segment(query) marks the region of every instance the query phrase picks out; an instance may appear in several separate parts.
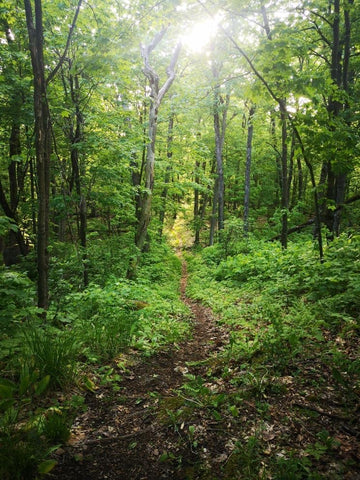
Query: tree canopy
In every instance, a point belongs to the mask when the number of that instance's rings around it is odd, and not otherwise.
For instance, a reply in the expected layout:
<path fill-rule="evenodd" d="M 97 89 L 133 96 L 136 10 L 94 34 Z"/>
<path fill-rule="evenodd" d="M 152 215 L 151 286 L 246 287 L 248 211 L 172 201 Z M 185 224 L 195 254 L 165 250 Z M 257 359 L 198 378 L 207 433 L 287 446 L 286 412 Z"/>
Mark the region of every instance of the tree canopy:
<path fill-rule="evenodd" d="M 64 363 L 73 366 L 80 357 L 91 363 L 113 358 L 132 342 L 148 352 L 184 337 L 191 327 L 180 320 L 189 313 L 176 295 L 181 265 L 169 248 L 194 253 L 190 283 L 204 282 L 202 293 L 191 286 L 193 298 L 214 300 L 214 308 L 237 319 L 238 299 L 222 305 L 219 291 L 232 298 L 233 286 L 245 300 L 241 320 L 258 318 L 264 333 L 254 335 L 264 349 L 263 358 L 271 363 L 282 348 L 290 358 L 292 324 L 297 349 L 302 335 L 293 324 L 297 308 L 326 325 L 329 339 L 339 327 L 341 314 L 353 326 L 355 318 L 359 258 L 356 253 L 360 223 L 360 33 L 359 0 L 63 0 L 2 0 L 0 7 L 0 231 L 0 302 L 5 309 L 0 315 L 0 340 L 9 352 L 0 358 L 1 366 L 18 353 L 21 373 L 7 375 L 0 389 L 0 410 L 10 417 L 14 405 L 21 405 L 28 393 L 35 397 L 48 388 L 61 388 L 74 371 L 48 372 L 36 365 L 32 347 L 52 342 L 52 349 L 68 350 Z M 234 327 L 228 352 L 243 342 Z M 241 351 L 250 362 L 259 353 L 254 345 Z M 328 300 L 332 313 L 324 320 L 324 305 Z M 304 337 L 316 336 L 308 321 Z M 271 291 L 279 307 L 271 310 Z M 305 272 L 313 268 L 314 279 Z"/>

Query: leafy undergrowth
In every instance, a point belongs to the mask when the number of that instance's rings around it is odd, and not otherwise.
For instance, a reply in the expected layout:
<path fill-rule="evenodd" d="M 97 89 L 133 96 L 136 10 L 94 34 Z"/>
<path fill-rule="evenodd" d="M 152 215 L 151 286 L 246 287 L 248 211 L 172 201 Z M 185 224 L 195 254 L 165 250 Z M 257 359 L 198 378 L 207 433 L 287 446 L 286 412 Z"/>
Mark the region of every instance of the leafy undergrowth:
<path fill-rule="evenodd" d="M 182 388 L 185 397 L 200 408 L 205 405 L 212 417 L 226 425 L 222 450 L 219 454 L 220 471 L 219 478 L 274 478 L 278 479 L 327 478 L 331 479 L 360 478 L 359 407 L 360 383 L 359 330 L 359 276 L 360 272 L 359 237 L 342 237 L 327 248 L 324 264 L 318 262 L 310 244 L 304 245 L 291 244 L 286 252 L 276 245 L 252 241 L 243 245 L 244 252 L 223 260 L 219 247 L 206 248 L 202 255 L 189 259 L 190 281 L 188 287 L 189 295 L 210 306 L 219 317 L 221 322 L 231 327 L 228 347 L 208 367 L 205 377 L 190 379 Z"/>
<path fill-rule="evenodd" d="M 1 361 L 7 375 L 0 385 L 3 416 L 1 426 L 2 474 L 5 479 L 39 477 L 51 471 L 52 476 L 61 480 L 106 478 L 215 480 L 256 479 L 360 479 L 359 402 L 360 384 L 359 331 L 359 308 L 360 238 L 342 236 L 328 247 L 322 265 L 317 259 L 311 243 L 291 244 L 286 252 L 277 245 L 250 240 L 237 246 L 237 252 L 227 257 L 221 244 L 187 257 L 188 275 L 184 269 L 179 289 L 180 261 L 165 248 L 147 256 L 136 283 L 115 277 L 100 285 L 91 285 L 83 292 L 68 292 L 51 326 L 18 330 L 23 346 L 16 346 L 16 335 L 5 339 L 18 355 L 5 354 Z M 32 460 L 19 473 L 19 457 Z M 16 300 L 26 313 L 29 307 L 20 294 Z"/>
<path fill-rule="evenodd" d="M 56 266 L 59 277 L 58 289 L 46 322 L 42 321 L 34 304 L 34 290 L 32 282 L 23 274 L 5 269 L 1 270 L 0 301 L 3 307 L 0 317 L 0 365 L 2 372 L 0 384 L 0 477 L 6 480 L 39 478 L 51 472 L 57 462 L 50 456 L 70 437 L 70 427 L 75 417 L 85 407 L 85 397 L 88 392 L 93 392 L 97 383 L 106 383 L 111 376 L 110 367 L 104 366 L 116 361 L 129 347 L 142 355 L 151 355 L 165 345 L 179 341 L 190 333 L 189 310 L 179 298 L 179 282 L 181 274 L 181 261 L 165 246 L 159 245 L 153 252 L 146 255 L 136 281 L 128 281 L 122 276 L 115 276 L 116 270 L 121 271 L 121 265 L 115 265 L 103 284 L 92 283 L 82 291 L 74 286 L 77 259 L 71 255 Z"/>

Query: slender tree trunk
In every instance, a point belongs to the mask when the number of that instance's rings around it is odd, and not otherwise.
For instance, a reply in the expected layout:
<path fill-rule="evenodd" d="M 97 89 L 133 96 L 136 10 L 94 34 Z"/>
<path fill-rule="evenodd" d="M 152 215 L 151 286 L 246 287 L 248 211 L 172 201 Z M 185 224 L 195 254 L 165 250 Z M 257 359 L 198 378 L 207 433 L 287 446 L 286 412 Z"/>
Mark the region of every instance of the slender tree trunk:
<path fill-rule="evenodd" d="M 28 33 L 34 81 L 34 102 L 36 163 L 38 183 L 38 214 L 37 237 L 37 257 L 38 279 L 38 306 L 46 310 L 49 304 L 49 291 L 48 280 L 49 258 L 48 248 L 49 232 L 49 201 L 50 179 L 50 160 L 51 138 L 50 114 L 47 99 L 47 94 L 43 50 L 43 33 L 42 4 L 41 0 L 34 0 L 35 10 L 35 23 L 30 0 L 24 0 Z"/>
<path fill-rule="evenodd" d="M 200 241 L 200 223 L 199 225 L 200 215 L 199 194 L 198 185 L 200 184 L 200 180 L 199 173 L 200 164 L 199 160 L 196 160 L 195 163 L 195 178 L 194 178 L 196 186 L 194 190 L 194 206 L 193 210 L 194 222 L 194 227 L 195 233 L 194 244 L 195 246 L 199 245 Z"/>
<path fill-rule="evenodd" d="M 17 172 L 18 158 L 13 158 L 21 155 L 20 129 L 19 125 L 14 122 L 11 129 L 10 141 L 9 143 L 10 163 L 8 169 L 9 178 L 10 196 L 10 207 L 13 212 L 15 212 L 17 208 L 19 192 L 18 189 L 18 183 Z"/>
<path fill-rule="evenodd" d="M 300 201 L 303 199 L 304 195 L 304 179 L 301 160 L 299 156 L 297 156 L 297 164 L 298 184 L 298 201 Z"/>
<path fill-rule="evenodd" d="M 287 249 L 287 237 L 288 215 L 288 169 L 287 165 L 288 161 L 287 142 L 287 114 L 285 101 L 281 100 L 280 105 L 281 125 L 282 139 L 281 162 L 282 169 L 281 171 L 282 185 L 281 201 L 282 215 L 281 242 L 283 248 Z"/>
<path fill-rule="evenodd" d="M 51 131 L 51 123 L 50 112 L 47 97 L 47 83 L 53 79 L 66 57 L 72 35 L 81 6 L 83 0 L 79 0 L 69 32 L 65 48 L 59 61 L 46 80 L 45 75 L 43 44 L 44 38 L 42 4 L 42 0 L 34 0 L 34 13 L 31 0 L 24 0 L 25 14 L 28 33 L 34 84 L 35 145 L 36 157 L 37 188 L 38 204 L 37 233 L 38 304 L 38 306 L 46 311 L 49 305 L 49 288 L 48 281 L 49 259 L 48 245 L 49 241 L 49 211 L 50 177 Z"/>
<path fill-rule="evenodd" d="M 83 128 L 84 120 L 80 105 L 80 91 L 78 74 L 74 76 L 70 75 L 70 87 L 72 103 L 75 107 L 75 130 L 72 126 L 70 129 L 71 154 L 72 174 L 72 179 L 70 187 L 70 192 L 74 184 L 78 203 L 78 231 L 81 248 L 82 261 L 83 265 L 83 282 L 85 287 L 89 284 L 87 258 L 87 208 L 86 199 L 82 189 L 79 147 L 80 142 L 83 140 Z"/>
<path fill-rule="evenodd" d="M 167 197 L 168 191 L 168 186 L 170 181 L 172 166 L 171 168 L 171 163 L 173 152 L 172 153 L 173 134 L 174 120 L 175 114 L 171 113 L 169 120 L 168 126 L 167 147 L 167 159 L 169 163 L 166 168 L 164 180 L 164 187 L 161 194 L 161 203 L 159 219 L 160 223 L 159 232 L 159 236 L 161 239 L 163 232 L 166 210 Z"/>
<path fill-rule="evenodd" d="M 351 29 L 350 8 L 353 4 L 353 0 L 349 0 L 343 3 L 338 0 L 333 0 L 333 7 L 334 9 L 333 14 L 331 52 L 331 77 L 335 86 L 343 91 L 347 92 L 349 87 L 349 65 L 351 49 Z M 344 167 L 336 167 L 336 162 L 330 160 L 327 164 L 327 203 L 324 215 L 324 221 L 332 235 L 339 235 L 342 209 L 336 208 L 344 203 L 347 183 L 347 174 Z M 331 123 L 333 118 L 339 117 L 342 113 L 350 108 L 346 100 L 342 105 L 336 96 L 329 98 L 328 107 L 329 118 Z M 344 18 L 344 26 L 343 39 L 340 26 L 341 14 L 341 5 L 343 6 Z M 335 129 L 331 125 L 330 130 Z"/>
<path fill-rule="evenodd" d="M 255 106 L 252 105 L 250 108 L 248 118 L 247 141 L 246 155 L 245 178 L 245 183 L 244 206 L 244 236 L 247 237 L 249 232 L 249 221 L 250 199 L 251 170 L 252 152 L 253 126 L 253 118 L 255 111 Z"/>
<path fill-rule="evenodd" d="M 219 73 L 214 61 L 212 65 L 213 76 L 216 83 L 214 90 L 214 111 L 213 115 L 215 138 L 215 151 L 217 170 L 217 195 L 218 217 L 218 231 L 224 229 L 224 195 L 225 191 L 223 165 L 223 148 L 225 136 L 227 114 L 230 100 L 230 96 L 227 94 L 225 99 L 220 95 L 218 82 L 219 80 Z"/>
<path fill-rule="evenodd" d="M 276 120 L 274 115 L 272 112 L 270 120 L 270 128 L 272 140 L 273 144 L 272 145 L 275 152 L 275 156 L 276 172 L 277 175 L 276 180 L 276 196 L 274 204 L 274 207 L 278 208 L 280 204 L 281 193 L 282 189 L 282 179 L 281 158 L 280 160 L 281 155 L 279 152 L 277 144 L 276 127 Z"/>
<path fill-rule="evenodd" d="M 214 184 L 213 196 L 212 205 L 212 210 L 210 222 L 210 231 L 209 244 L 210 246 L 214 245 L 215 239 L 215 234 L 217 222 L 218 200 L 218 178 L 216 178 Z"/>
<path fill-rule="evenodd" d="M 31 203 L 32 225 L 32 231 L 35 236 L 37 233 L 37 228 L 36 207 L 36 200 L 35 196 L 36 188 L 35 182 L 34 163 L 34 158 L 31 157 L 29 162 L 30 166 L 30 187 Z"/>
<path fill-rule="evenodd" d="M 291 141 L 291 145 L 289 161 L 288 182 L 288 191 L 287 193 L 289 208 L 292 206 L 290 201 L 291 195 L 291 189 L 292 185 L 293 185 L 293 189 L 297 188 L 294 185 L 294 166 L 295 146 L 295 133 L 293 132 Z"/>

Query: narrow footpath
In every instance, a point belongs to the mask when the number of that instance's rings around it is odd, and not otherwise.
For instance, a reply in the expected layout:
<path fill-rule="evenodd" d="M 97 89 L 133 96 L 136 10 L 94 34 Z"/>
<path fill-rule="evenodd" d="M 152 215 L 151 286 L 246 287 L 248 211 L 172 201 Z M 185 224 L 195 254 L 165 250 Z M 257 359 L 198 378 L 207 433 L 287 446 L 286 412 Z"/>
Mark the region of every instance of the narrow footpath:
<path fill-rule="evenodd" d="M 190 378 L 205 375 L 209 366 L 206 360 L 217 354 L 228 340 L 226 332 L 218 326 L 211 310 L 186 297 L 187 269 L 184 261 L 181 282 L 181 299 L 192 311 L 193 333 L 191 338 L 178 345 L 173 345 L 149 358 L 138 355 L 131 356 L 130 366 L 124 371 L 115 372 L 122 378 L 116 384 L 117 389 L 112 382 L 86 394 L 86 411 L 78 416 L 73 424 L 72 435 L 68 444 L 54 453 L 58 464 L 51 473 L 52 479 L 71 480 L 98 480 L 102 479 L 131 480 L 186 479 L 197 478 L 193 465 L 202 461 L 198 450 L 194 452 L 191 436 L 193 432 L 187 421 L 173 418 L 179 405 L 178 389 Z M 206 428 L 206 447 L 202 446 L 203 459 L 216 456 L 218 451 L 216 422 Z M 195 422 L 192 416 L 191 424 Z"/>

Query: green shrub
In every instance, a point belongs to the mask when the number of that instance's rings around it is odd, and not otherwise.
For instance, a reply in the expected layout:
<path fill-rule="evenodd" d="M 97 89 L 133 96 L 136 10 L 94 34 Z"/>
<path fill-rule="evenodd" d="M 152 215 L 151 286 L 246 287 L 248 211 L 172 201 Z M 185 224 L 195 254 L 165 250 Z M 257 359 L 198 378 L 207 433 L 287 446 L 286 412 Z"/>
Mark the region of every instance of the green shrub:
<path fill-rule="evenodd" d="M 30 417 L 26 419 L 19 417 L 20 410 L 15 407 L 9 407 L 0 418 L 0 478 L 6 480 L 30 480 L 41 477 L 44 474 L 49 473 L 56 464 L 54 460 L 49 459 L 50 454 L 54 448 L 49 445 L 48 440 L 44 435 L 35 416 L 30 412 Z"/>
<path fill-rule="evenodd" d="M 0 268 L 0 335 L 8 334 L 13 334 L 16 329 L 25 321 L 35 316 L 37 312 L 34 302 L 35 292 L 34 285 L 28 277 L 24 274 L 4 268 Z"/>
<path fill-rule="evenodd" d="M 77 338 L 81 339 L 83 351 L 88 357 L 94 360 L 99 359 L 108 359 L 113 357 L 122 351 L 128 346 L 135 327 L 138 314 L 135 306 L 130 297 L 131 295 L 132 287 L 130 283 L 126 281 L 118 281 L 110 279 L 110 282 L 103 288 L 96 285 L 90 285 L 87 289 L 80 293 L 73 294 L 68 296 L 66 302 L 66 310 L 70 315 L 75 309 L 76 315 L 73 325 L 73 333 Z"/>
<path fill-rule="evenodd" d="M 53 444 L 59 443 L 63 444 L 67 442 L 70 436 L 70 431 L 71 421 L 64 411 L 58 410 L 59 411 L 50 410 L 44 417 L 40 427 L 42 435 L 44 435 L 48 441 L 49 441 Z"/>

